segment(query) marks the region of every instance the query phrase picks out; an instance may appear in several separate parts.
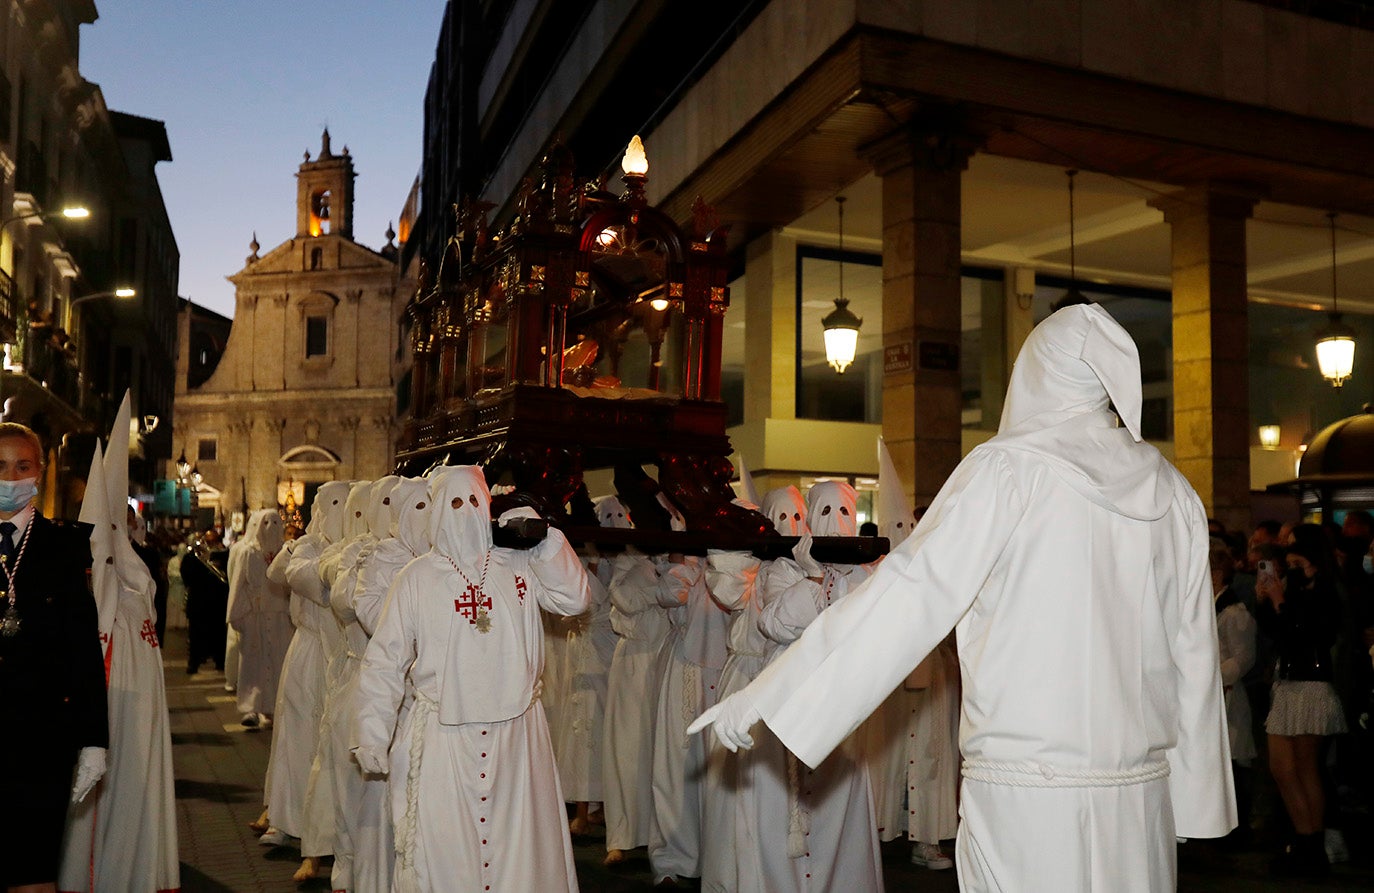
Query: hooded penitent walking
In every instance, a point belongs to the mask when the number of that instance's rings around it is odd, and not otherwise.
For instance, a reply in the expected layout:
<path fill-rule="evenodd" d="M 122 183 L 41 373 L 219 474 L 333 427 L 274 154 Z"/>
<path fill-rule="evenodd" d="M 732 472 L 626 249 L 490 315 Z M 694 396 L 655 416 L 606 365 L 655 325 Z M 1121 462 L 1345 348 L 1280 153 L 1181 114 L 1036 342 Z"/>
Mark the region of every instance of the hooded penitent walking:
<path fill-rule="evenodd" d="M 360 677 L 355 758 L 365 772 L 390 774 L 397 857 L 394 888 L 399 891 L 500 890 L 576 891 L 577 886 L 563 800 L 537 685 L 543 666 L 543 628 L 539 609 L 571 617 L 588 609 L 590 599 L 584 567 L 561 533 L 552 527 L 540 545 L 528 550 L 492 547 L 489 490 L 478 467 L 445 468 L 430 483 L 432 550 L 406 566 L 396 580 L 364 657 Z M 398 728 L 397 719 L 409 678 L 415 701 Z"/>
<path fill-rule="evenodd" d="M 962 677 L 962 790 L 956 866 L 962 891 L 1172 891 L 1176 884 L 1175 837 L 1220 837 L 1236 824 L 1207 556 L 1207 524 L 1201 502 L 1182 476 L 1139 436 L 1141 387 L 1138 354 L 1128 334 L 1099 307 L 1078 305 L 1059 310 L 1030 334 L 1011 376 L 999 435 L 970 453 L 943 487 L 913 535 L 862 585 L 817 618 L 798 641 L 750 686 L 701 717 L 694 729 L 711 724 L 728 746 L 749 746 L 748 729 L 760 718 L 802 761 L 815 766 L 955 627 Z"/>

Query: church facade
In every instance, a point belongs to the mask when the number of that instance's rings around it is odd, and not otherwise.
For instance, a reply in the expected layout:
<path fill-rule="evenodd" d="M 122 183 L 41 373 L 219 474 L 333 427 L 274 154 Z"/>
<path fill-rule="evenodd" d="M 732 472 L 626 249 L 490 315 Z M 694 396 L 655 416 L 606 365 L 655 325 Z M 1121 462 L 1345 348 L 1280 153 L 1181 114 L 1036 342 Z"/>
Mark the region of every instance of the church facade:
<path fill-rule="evenodd" d="M 182 332 L 175 403 L 174 451 L 180 449 L 199 474 L 200 506 L 214 505 L 227 526 L 235 513 L 273 506 L 307 505 L 319 484 L 335 479 L 372 479 L 392 469 L 396 426 L 396 386 L 402 372 L 399 319 L 412 286 L 402 281 L 390 230 L 387 245 L 379 252 L 356 242 L 353 230 L 354 166 L 347 147 L 335 155 L 326 129 L 318 156 L 307 155 L 298 173 L 296 236 L 261 255 L 255 235 L 244 268 L 228 278 L 236 287 L 236 310 L 224 353 L 210 376 L 196 386 L 189 385 L 191 339 Z"/>

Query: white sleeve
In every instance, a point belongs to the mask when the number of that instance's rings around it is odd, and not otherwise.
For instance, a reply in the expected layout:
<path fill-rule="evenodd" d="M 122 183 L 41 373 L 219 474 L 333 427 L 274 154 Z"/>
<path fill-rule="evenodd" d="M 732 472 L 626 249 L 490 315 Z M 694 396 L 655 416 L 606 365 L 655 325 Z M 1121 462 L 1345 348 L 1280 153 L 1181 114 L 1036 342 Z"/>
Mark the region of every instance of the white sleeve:
<path fill-rule="evenodd" d="M 585 612 L 591 605 L 591 594 L 585 567 L 560 530 L 550 526 L 543 542 L 528 552 L 529 569 L 536 582 L 535 595 L 540 607 L 551 614 L 575 617 Z"/>
<path fill-rule="evenodd" d="M 657 573 L 652 561 L 641 555 L 621 555 L 614 558 L 611 582 L 608 587 L 613 607 L 625 615 L 635 615 L 651 608 L 657 608 L 655 593 L 657 586 Z"/>
<path fill-rule="evenodd" d="M 886 699 L 928 652 L 934 649 L 971 606 L 998 561 L 1021 513 L 1020 499 L 1008 463 L 999 451 L 979 448 L 963 460 L 936 497 L 916 531 L 859 586 L 821 613 L 798 639 L 745 690 L 770 728 L 799 759 L 814 768 Z"/>
<path fill-rule="evenodd" d="M 317 567 L 320 551 L 318 543 L 313 543 L 307 548 L 299 547 L 292 552 L 292 557 L 286 571 L 287 582 L 292 591 L 322 607 L 328 607 L 328 595 L 320 579 Z"/>
<path fill-rule="evenodd" d="M 712 598 L 726 610 L 737 611 L 746 606 L 754 595 L 761 565 L 760 560 L 747 552 L 710 551 L 707 560 L 707 586 Z"/>
<path fill-rule="evenodd" d="M 822 586 L 809 578 L 802 577 L 780 591 L 773 587 L 772 593 L 761 610 L 758 621 L 759 628 L 765 637 L 781 644 L 789 644 L 797 639 L 819 615 L 818 602 Z"/>
<path fill-rule="evenodd" d="M 1219 663 L 1215 612 L 1208 557 L 1208 532 L 1205 512 L 1199 499 L 1189 489 L 1185 523 L 1188 532 L 1179 540 L 1182 554 L 1177 557 L 1179 624 L 1171 649 L 1177 681 L 1178 726 L 1175 746 L 1165 752 L 1170 767 L 1169 784 L 1177 836 L 1185 838 L 1224 836 L 1238 824 L 1230 762 L 1229 736 L 1225 715 Z"/>
<path fill-rule="evenodd" d="M 350 730 L 349 747 L 370 746 L 385 749 L 390 746 L 405 688 L 406 675 L 416 656 L 416 619 L 414 615 L 415 591 L 413 574 L 403 574 L 398 576 L 388 595 L 377 627 L 364 653 L 358 679 L 357 710 L 354 729 Z"/>

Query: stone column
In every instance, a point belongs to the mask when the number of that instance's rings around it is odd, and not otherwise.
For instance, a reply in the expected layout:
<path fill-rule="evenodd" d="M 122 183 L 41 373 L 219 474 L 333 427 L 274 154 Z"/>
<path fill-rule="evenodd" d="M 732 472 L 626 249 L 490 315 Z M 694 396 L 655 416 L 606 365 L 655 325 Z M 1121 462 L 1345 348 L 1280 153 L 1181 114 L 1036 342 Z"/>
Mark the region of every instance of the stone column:
<path fill-rule="evenodd" d="M 961 176 L 977 142 L 956 130 L 917 126 L 897 132 L 865 148 L 864 153 L 882 180 L 884 394 L 882 434 L 914 506 L 928 505 L 961 458 L 962 398 L 959 372 L 961 331 Z"/>
<path fill-rule="evenodd" d="M 1172 232 L 1173 404 L 1175 463 L 1199 494 L 1208 513 L 1232 529 L 1250 529 L 1249 454 L 1250 435 L 1246 258 L 1246 223 L 1257 199 L 1253 195 L 1215 187 L 1185 189 L 1149 202 L 1163 212 Z"/>
<path fill-rule="evenodd" d="M 745 423 L 761 423 L 767 419 L 790 419 L 795 417 L 797 384 L 796 373 L 796 239 L 774 230 L 752 242 L 747 247 L 745 286 L 745 334 L 744 419 Z M 746 457 L 757 463 L 761 457 Z"/>
<path fill-rule="evenodd" d="M 251 451 L 252 463 L 248 470 L 248 493 L 251 509 L 262 508 L 272 508 L 277 506 L 277 463 L 282 454 L 282 438 L 285 422 L 283 418 L 262 414 L 255 419 L 251 440 L 253 446 Z"/>

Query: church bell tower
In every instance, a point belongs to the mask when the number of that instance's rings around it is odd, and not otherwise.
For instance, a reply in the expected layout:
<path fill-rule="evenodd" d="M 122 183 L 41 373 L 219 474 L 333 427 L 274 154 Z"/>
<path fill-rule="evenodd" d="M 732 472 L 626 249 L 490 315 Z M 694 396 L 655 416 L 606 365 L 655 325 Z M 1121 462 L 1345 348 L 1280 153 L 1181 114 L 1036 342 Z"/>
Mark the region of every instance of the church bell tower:
<path fill-rule="evenodd" d="M 308 149 L 297 176 L 298 183 L 297 210 L 297 237 L 312 237 L 333 233 L 351 240 L 353 236 L 353 206 L 355 174 L 351 157 L 345 145 L 342 155 L 334 155 L 331 150 L 330 135 L 327 128 L 323 131 L 320 154 L 312 162 Z"/>

